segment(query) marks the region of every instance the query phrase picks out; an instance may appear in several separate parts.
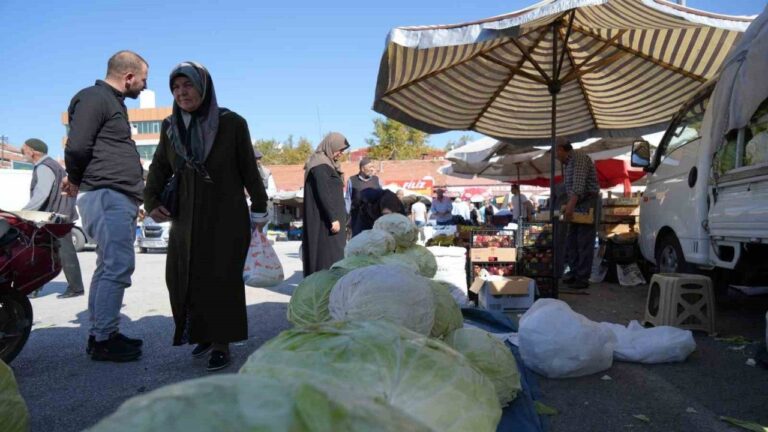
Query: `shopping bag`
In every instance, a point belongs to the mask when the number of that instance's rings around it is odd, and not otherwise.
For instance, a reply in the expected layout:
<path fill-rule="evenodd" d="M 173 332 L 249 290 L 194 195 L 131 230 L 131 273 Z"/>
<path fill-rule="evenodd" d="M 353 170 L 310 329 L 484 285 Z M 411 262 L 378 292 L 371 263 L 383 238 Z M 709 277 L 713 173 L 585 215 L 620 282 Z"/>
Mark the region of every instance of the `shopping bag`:
<path fill-rule="evenodd" d="M 254 229 L 251 236 L 251 243 L 249 247 L 243 272 L 243 278 L 246 285 L 254 287 L 270 287 L 278 285 L 284 280 L 284 274 L 282 266 L 276 253 L 270 244 L 266 236 L 258 229 Z"/>

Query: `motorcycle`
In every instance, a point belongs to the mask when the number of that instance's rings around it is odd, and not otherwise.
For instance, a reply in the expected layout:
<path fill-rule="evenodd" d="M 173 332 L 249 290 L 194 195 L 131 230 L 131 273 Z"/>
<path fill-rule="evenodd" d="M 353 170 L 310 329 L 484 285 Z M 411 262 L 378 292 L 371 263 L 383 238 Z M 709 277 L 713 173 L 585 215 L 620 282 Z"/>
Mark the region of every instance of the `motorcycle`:
<path fill-rule="evenodd" d="M 59 241 L 70 241 L 69 234 L 74 224 L 67 222 L 66 217 L 53 213 L 30 211 L 11 212 L 0 210 L 0 359 L 9 364 L 22 350 L 30 334 L 33 321 L 32 306 L 27 295 L 40 288 L 58 275 L 61 270 L 61 263 L 59 253 Z"/>

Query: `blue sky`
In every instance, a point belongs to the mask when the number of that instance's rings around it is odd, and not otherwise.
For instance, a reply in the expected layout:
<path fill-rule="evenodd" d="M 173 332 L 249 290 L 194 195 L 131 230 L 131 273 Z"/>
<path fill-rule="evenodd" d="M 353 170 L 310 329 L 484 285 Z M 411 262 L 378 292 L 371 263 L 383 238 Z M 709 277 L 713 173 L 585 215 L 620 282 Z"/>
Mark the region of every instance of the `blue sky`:
<path fill-rule="evenodd" d="M 315 145 L 324 133 L 334 129 L 345 133 L 354 147 L 363 146 L 372 129 L 372 120 L 377 114 L 371 110 L 379 62 L 388 30 L 397 26 L 463 22 L 514 11 L 535 1 L 460 0 L 323 1 L 260 2 L 256 1 L 69 1 L 0 0 L 0 135 L 9 136 L 9 143 L 18 145 L 31 136 L 46 140 L 56 156 L 61 154 L 60 142 L 65 131 L 59 120 L 74 93 L 104 76 L 108 56 L 121 49 L 134 49 L 150 62 L 149 88 L 157 92 L 158 106 L 168 106 L 172 102 L 167 83 L 169 69 L 182 60 L 196 60 L 208 66 L 214 79 L 220 104 L 242 114 L 249 122 L 252 138 L 308 137 Z M 688 0 L 688 6 L 711 11 L 739 15 L 759 14 L 765 6 L 765 0 Z M 431 136 L 430 144 L 442 148 L 448 140 L 459 138 L 461 132 Z M 138 106 L 131 100 L 129 107 Z"/>

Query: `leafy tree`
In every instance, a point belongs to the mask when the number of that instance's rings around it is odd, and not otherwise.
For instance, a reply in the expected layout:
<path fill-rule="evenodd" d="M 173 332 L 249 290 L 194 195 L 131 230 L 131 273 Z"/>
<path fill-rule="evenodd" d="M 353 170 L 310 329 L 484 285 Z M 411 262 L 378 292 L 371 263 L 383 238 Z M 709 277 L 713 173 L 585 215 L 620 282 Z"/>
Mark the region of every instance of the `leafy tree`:
<path fill-rule="evenodd" d="M 386 118 L 377 118 L 373 120 L 374 125 L 373 138 L 367 139 L 366 142 L 370 147 L 369 156 L 374 159 L 385 160 L 420 159 L 424 153 L 428 153 L 434 150 L 427 144 L 428 138 L 428 134 L 393 120 Z"/>
<path fill-rule="evenodd" d="M 444 148 L 445 151 L 450 151 L 457 148 L 461 147 L 472 141 L 472 137 L 469 135 L 462 135 L 457 141 L 451 140 L 447 142 Z"/>
<path fill-rule="evenodd" d="M 307 138 L 301 137 L 296 144 L 294 141 L 293 136 L 289 136 L 287 140 L 280 142 L 274 139 L 259 139 L 255 141 L 253 147 L 262 153 L 263 157 L 262 162 L 267 165 L 282 165 L 301 164 L 305 163 L 309 156 L 314 150 L 311 142 Z"/>

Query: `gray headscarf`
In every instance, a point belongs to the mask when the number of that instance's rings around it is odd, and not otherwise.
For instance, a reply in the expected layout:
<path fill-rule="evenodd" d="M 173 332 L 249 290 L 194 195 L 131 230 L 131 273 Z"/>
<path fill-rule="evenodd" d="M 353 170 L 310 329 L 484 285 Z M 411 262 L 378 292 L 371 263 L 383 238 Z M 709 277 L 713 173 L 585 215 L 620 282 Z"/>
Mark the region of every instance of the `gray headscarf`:
<path fill-rule="evenodd" d="M 315 151 L 309 158 L 304 167 L 304 180 L 307 180 L 310 170 L 315 167 L 321 165 L 329 165 L 341 175 L 343 175 L 340 164 L 333 159 L 333 154 L 338 151 L 347 149 L 350 146 L 345 136 L 337 132 L 332 132 L 327 135 L 317 147 Z"/>
<path fill-rule="evenodd" d="M 170 85 L 172 89 L 174 79 L 180 76 L 188 78 L 202 97 L 202 102 L 199 108 L 191 113 L 192 117 L 188 127 L 184 127 L 181 113 L 182 109 L 174 101 L 172 114 L 170 117 L 171 127 L 167 129 L 167 134 L 174 146 L 176 153 L 180 155 L 193 167 L 207 177 L 203 165 L 211 150 L 218 131 L 220 111 L 218 105 L 212 80 L 206 68 L 197 62 L 183 62 L 176 66 L 170 74 Z"/>

